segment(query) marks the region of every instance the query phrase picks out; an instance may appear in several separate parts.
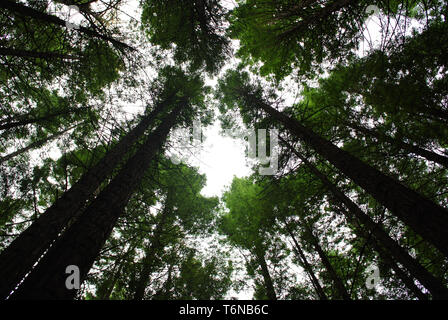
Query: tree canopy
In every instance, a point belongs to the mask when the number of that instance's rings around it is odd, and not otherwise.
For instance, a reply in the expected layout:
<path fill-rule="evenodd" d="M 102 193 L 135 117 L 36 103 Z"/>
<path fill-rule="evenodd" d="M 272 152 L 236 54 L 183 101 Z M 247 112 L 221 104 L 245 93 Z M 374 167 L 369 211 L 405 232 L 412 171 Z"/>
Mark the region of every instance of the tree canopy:
<path fill-rule="evenodd" d="M 448 298 L 448 49 L 447 2 L 442 0 L 378 1 L 324 0 L 320 1 L 114 0 L 7 0 L 0 2 L 0 254 L 0 299 L 159 300 L 218 300 L 239 298 L 261 300 L 366 300 L 443 300 Z M 224 129 L 256 134 L 235 135 L 240 146 L 250 144 L 246 154 L 251 171 L 247 176 L 235 176 L 220 194 L 208 195 L 205 190 L 211 181 L 193 159 L 200 156 L 205 139 L 195 143 L 197 122 L 204 127 L 217 123 Z M 80 287 L 68 286 L 67 266 L 75 266 Z M 173 156 L 187 141 L 190 157 L 176 162 Z M 261 171 L 276 162 L 276 171 Z M 173 133 L 183 129 L 183 142 Z"/>

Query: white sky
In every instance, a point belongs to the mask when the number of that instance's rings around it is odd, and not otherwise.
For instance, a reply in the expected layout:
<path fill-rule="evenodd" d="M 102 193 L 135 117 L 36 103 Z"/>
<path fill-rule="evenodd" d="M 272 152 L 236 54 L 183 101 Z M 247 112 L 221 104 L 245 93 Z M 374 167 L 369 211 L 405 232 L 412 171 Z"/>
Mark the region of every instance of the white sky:
<path fill-rule="evenodd" d="M 196 157 L 192 158 L 192 164 L 199 167 L 199 171 L 207 176 L 207 186 L 202 190 L 202 194 L 206 196 L 220 196 L 224 190 L 225 186 L 230 185 L 234 176 L 241 177 L 250 175 L 251 171 L 246 162 L 245 151 L 245 144 L 243 141 L 219 135 L 220 127 L 219 120 L 212 125 L 203 129 L 203 134 L 206 138 L 202 149 Z"/>

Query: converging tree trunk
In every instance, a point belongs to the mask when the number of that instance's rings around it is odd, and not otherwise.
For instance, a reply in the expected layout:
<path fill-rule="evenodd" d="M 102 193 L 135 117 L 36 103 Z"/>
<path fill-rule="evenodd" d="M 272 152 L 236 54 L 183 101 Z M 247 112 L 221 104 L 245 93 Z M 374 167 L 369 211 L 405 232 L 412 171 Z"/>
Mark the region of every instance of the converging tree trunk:
<path fill-rule="evenodd" d="M 286 219 L 284 219 L 284 223 L 287 231 L 288 233 L 292 239 L 294 244 L 294 249 L 296 252 L 300 261 L 301 261 L 304 268 L 310 278 L 310 280 L 320 300 L 328 300 L 328 299 L 322 287 L 306 257 L 289 225 L 286 221 Z"/>
<path fill-rule="evenodd" d="M 375 222 L 366 214 L 333 183 L 303 156 L 290 145 L 288 144 L 290 148 L 297 156 L 308 168 L 324 185 L 332 194 L 336 201 L 344 205 L 349 211 L 350 215 L 346 215 L 348 219 L 357 219 L 373 236 L 392 256 L 394 260 L 400 263 L 423 285 L 430 291 L 434 298 L 439 299 L 446 299 L 448 296 L 448 290 L 441 281 L 428 272 L 420 263 L 413 258 Z"/>
<path fill-rule="evenodd" d="M 0 298 L 6 298 L 30 270 L 44 252 L 63 230 L 69 221 L 77 215 L 98 189 L 103 181 L 109 176 L 117 165 L 121 162 L 132 146 L 144 133 L 157 117 L 171 102 L 172 97 L 166 101 L 157 104 L 152 112 L 143 118 L 138 125 L 125 136 L 95 165 L 86 172 L 81 178 L 35 221 L 14 240 L 0 255 L 0 274 L 4 277 L 0 284 Z"/>
<path fill-rule="evenodd" d="M 341 279 L 332 265 L 326 254 L 321 247 L 317 238 L 313 233 L 312 229 L 306 222 L 301 219 L 303 223 L 302 224 L 306 230 L 308 236 L 311 240 L 311 243 L 318 254 L 320 259 L 321 259 L 322 263 L 330 276 L 336 288 L 339 298 L 346 300 L 351 300 L 350 296 Z"/>
<path fill-rule="evenodd" d="M 66 283 L 67 277 L 66 270 L 67 266 L 76 266 L 79 270 L 79 278 L 81 282 L 85 279 L 91 267 L 98 256 L 103 245 L 108 238 L 131 196 L 140 183 L 145 172 L 151 165 L 151 161 L 163 145 L 171 129 L 176 123 L 178 117 L 183 108 L 188 104 L 184 97 L 181 102 L 177 103 L 173 111 L 166 117 L 155 131 L 151 133 L 146 141 L 98 196 L 90 204 L 81 215 L 53 245 L 31 273 L 11 296 L 10 299 L 73 299 L 76 295 L 79 288 L 67 288 Z"/>
<path fill-rule="evenodd" d="M 448 211 L 435 203 L 403 185 L 399 182 L 360 160 L 349 153 L 341 149 L 304 126 L 298 121 L 278 111 L 253 95 L 247 97 L 252 105 L 260 108 L 268 114 L 275 120 L 284 125 L 291 133 L 309 146 L 362 188 L 404 222 L 412 228 L 426 240 L 431 243 L 448 257 Z"/>

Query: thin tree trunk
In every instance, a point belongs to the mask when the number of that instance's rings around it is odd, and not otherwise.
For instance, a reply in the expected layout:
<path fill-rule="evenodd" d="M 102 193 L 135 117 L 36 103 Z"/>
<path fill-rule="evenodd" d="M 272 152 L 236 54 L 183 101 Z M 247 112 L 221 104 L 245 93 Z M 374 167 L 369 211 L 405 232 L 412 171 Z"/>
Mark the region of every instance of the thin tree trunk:
<path fill-rule="evenodd" d="M 403 185 L 399 182 L 360 160 L 349 153 L 341 149 L 304 126 L 298 121 L 283 114 L 255 97 L 250 96 L 248 100 L 258 106 L 276 120 L 285 126 L 291 133 L 311 147 L 319 154 L 356 183 L 399 218 L 413 229 L 425 239 L 431 243 L 448 257 L 448 211 L 435 203 Z"/>
<path fill-rule="evenodd" d="M 421 291 L 415 284 L 413 279 L 404 272 L 397 264 L 389 252 L 379 244 L 375 237 L 372 237 L 372 233 L 368 232 L 354 217 L 344 211 L 345 209 L 340 207 L 341 203 L 335 202 L 335 206 L 338 208 L 338 212 L 346 217 L 349 222 L 354 225 L 353 230 L 357 236 L 357 237 L 366 239 L 371 238 L 369 243 L 373 248 L 379 255 L 382 260 L 394 270 L 396 275 L 415 296 L 420 300 L 428 300 L 428 296 Z"/>
<path fill-rule="evenodd" d="M 277 300 L 277 299 L 272 279 L 270 275 L 269 271 L 265 258 L 264 251 L 262 248 L 258 247 L 256 249 L 255 247 L 255 252 L 257 260 L 258 263 L 261 268 L 262 274 L 264 281 L 267 296 L 269 300 Z"/>
<path fill-rule="evenodd" d="M 318 254 L 323 264 L 334 284 L 338 293 L 339 297 L 345 300 L 351 300 L 350 296 L 347 291 L 341 279 L 333 267 L 326 254 L 323 250 L 319 243 L 319 241 L 313 233 L 312 229 L 307 223 L 302 220 L 308 234 L 311 239 L 311 243 Z"/>
<path fill-rule="evenodd" d="M 8 0 L 0 2 L 0 8 L 8 10 L 18 15 L 28 17 L 64 27 L 66 27 L 66 21 L 63 20 L 57 17 L 37 10 L 19 3 Z M 124 43 L 105 35 L 99 33 L 93 30 L 89 29 L 85 27 L 80 26 L 76 30 L 81 33 L 110 42 L 117 48 L 127 49 L 135 52 L 135 49 Z"/>
<path fill-rule="evenodd" d="M 65 115 L 73 113 L 77 113 L 80 111 L 87 110 L 87 108 L 83 107 L 84 108 L 70 109 L 64 110 L 60 112 L 51 113 L 41 117 L 33 118 L 28 115 L 26 116 L 20 116 L 23 118 L 19 120 L 14 120 L 10 122 L 0 124 L 0 130 L 6 130 L 11 129 L 29 124 L 33 124 L 48 120 L 50 120 L 58 116 Z M 7 121 L 3 121 L 1 122 L 5 122 Z"/>
<path fill-rule="evenodd" d="M 366 239 L 370 238 L 370 244 L 377 253 L 379 254 L 380 258 L 392 268 L 397 276 L 414 295 L 420 300 L 428 300 L 428 296 L 421 291 L 415 284 L 413 279 L 404 272 L 397 264 L 389 252 L 379 244 L 375 237 L 369 237 L 373 234 L 364 229 L 355 218 L 344 211 L 345 209 L 340 208 L 341 203 L 334 204 L 339 208 L 339 212 L 346 217 L 348 221 L 354 225 L 354 231 L 357 237 Z"/>
<path fill-rule="evenodd" d="M 101 184 L 112 172 L 116 166 L 120 163 L 131 147 L 144 133 L 157 117 L 170 103 L 170 99 L 157 105 L 153 111 L 143 118 L 139 124 L 124 137 L 95 165 L 91 168 L 66 192 L 33 223 L 30 227 L 25 230 L 5 249 L 0 253 L 0 273 L 2 277 L 0 284 L 0 299 L 5 299 L 29 271 L 35 263 L 48 248 L 53 240 L 57 238 L 70 220 L 77 216 L 88 200 L 97 191 Z"/>
<path fill-rule="evenodd" d="M 18 150 L 0 158 L 0 164 L 13 158 L 19 155 L 42 146 L 48 142 L 57 138 L 61 136 L 65 133 L 77 127 L 80 124 L 76 124 L 76 125 L 70 127 L 62 131 L 58 132 L 43 139 L 34 142 L 25 147 Z"/>
<path fill-rule="evenodd" d="M 304 253 L 294 235 L 285 219 L 284 220 L 285 225 L 288 233 L 292 239 L 294 243 L 294 248 L 297 254 L 303 265 L 305 270 L 310 278 L 311 281 L 320 300 L 328 300 L 328 299 L 322 287 L 306 257 Z"/>
<path fill-rule="evenodd" d="M 161 214 L 160 221 L 155 228 L 153 236 L 150 244 L 145 252 L 145 256 L 142 262 L 142 268 L 140 274 L 139 280 L 137 282 L 136 288 L 134 294 L 133 300 L 142 300 L 144 297 L 145 288 L 147 287 L 149 280 L 151 274 L 153 269 L 154 263 L 153 263 L 156 250 L 160 249 L 160 237 L 161 235 L 168 216 L 172 211 L 169 203 L 165 203 L 165 206 Z M 169 197 L 167 197 L 168 202 Z"/>
<path fill-rule="evenodd" d="M 443 299 L 448 297 L 448 290 L 441 281 L 428 272 L 420 263 L 413 258 L 375 222 L 366 214 L 333 183 L 303 156 L 288 144 L 291 149 L 305 164 L 314 175 L 319 178 L 326 188 L 328 188 L 335 200 L 346 206 L 351 215 L 346 214 L 347 218 L 351 220 L 353 216 L 371 232 L 374 238 L 385 247 L 395 260 L 402 264 L 406 269 L 410 271 L 412 275 L 430 291 L 434 298 L 439 299 Z"/>
<path fill-rule="evenodd" d="M 414 282 L 414 279 L 410 277 L 398 266 L 396 262 L 394 262 L 391 256 L 377 243 L 375 239 L 373 239 L 373 245 L 375 249 L 379 254 L 379 255 L 394 271 L 396 275 L 412 293 L 416 297 L 420 300 L 428 300 L 428 296 L 421 291 Z"/>
<path fill-rule="evenodd" d="M 391 137 L 387 135 L 371 129 L 369 129 L 351 122 L 345 121 L 344 123 L 359 132 L 376 138 L 387 142 L 392 145 L 396 146 L 408 152 L 409 153 L 413 153 L 422 157 L 426 159 L 437 163 L 447 168 L 448 168 L 448 157 L 443 156 L 433 152 L 419 147 L 399 140 Z"/>
<path fill-rule="evenodd" d="M 152 160 L 163 146 L 171 128 L 175 125 L 180 112 L 187 103 L 183 99 L 163 121 L 131 159 L 130 158 L 117 175 L 91 203 L 82 214 L 56 242 L 49 250 L 31 273 L 10 297 L 12 299 L 73 299 L 77 293 L 77 289 L 67 289 L 65 283 L 67 276 L 65 272 L 67 266 L 74 265 L 79 268 L 80 282 L 84 281 L 91 267 L 98 256 L 104 244 L 110 235 L 118 219 L 123 212 L 132 194 L 141 182 L 145 172 L 151 165 Z"/>
<path fill-rule="evenodd" d="M 125 264 L 124 262 L 130 253 L 135 249 L 135 245 L 131 245 L 128 249 L 120 259 L 117 259 L 116 263 L 118 263 L 118 269 L 113 275 L 112 279 L 108 284 L 107 282 L 107 287 L 99 294 L 98 298 L 102 300 L 109 300 L 114 288 L 117 281 L 121 274 L 123 268 Z M 115 270 L 115 265 L 114 268 Z"/>

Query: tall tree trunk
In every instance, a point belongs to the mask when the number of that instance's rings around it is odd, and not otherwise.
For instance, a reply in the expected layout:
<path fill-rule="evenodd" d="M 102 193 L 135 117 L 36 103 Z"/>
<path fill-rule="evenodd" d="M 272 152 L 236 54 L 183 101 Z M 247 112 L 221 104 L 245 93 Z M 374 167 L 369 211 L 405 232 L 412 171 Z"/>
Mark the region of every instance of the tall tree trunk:
<path fill-rule="evenodd" d="M 91 168 L 66 192 L 29 227 L 25 230 L 5 249 L 0 253 L 0 273 L 2 277 L 0 284 L 0 299 L 5 299 L 29 271 L 35 263 L 64 229 L 68 222 L 79 214 L 86 203 L 98 189 L 103 181 L 111 174 L 116 166 L 120 163 L 131 147 L 144 133 L 157 117 L 171 102 L 172 97 L 166 101 L 156 105 L 153 111 L 143 118 L 140 123 L 125 136 L 95 165 Z"/>
<path fill-rule="evenodd" d="M 428 296 L 419 289 L 414 282 L 414 279 L 409 276 L 403 271 L 386 251 L 379 245 L 375 239 L 373 239 L 373 246 L 375 250 L 379 253 L 379 255 L 384 262 L 391 267 L 395 274 L 404 284 L 408 288 L 412 294 L 420 300 L 428 300 Z"/>
<path fill-rule="evenodd" d="M 443 156 L 433 152 L 419 147 L 402 141 L 381 133 L 375 130 L 369 129 L 357 124 L 348 121 L 344 121 L 345 124 L 357 131 L 366 135 L 385 141 L 390 144 L 398 147 L 408 152 L 409 153 L 413 153 L 422 157 L 426 159 L 437 163 L 447 168 L 448 168 L 448 157 Z"/>
<path fill-rule="evenodd" d="M 354 227 L 353 229 L 357 237 L 365 239 L 370 239 L 369 243 L 378 254 L 382 260 L 394 270 L 395 274 L 412 293 L 420 300 L 428 300 L 428 296 L 421 291 L 414 283 L 414 278 L 412 278 L 401 269 L 394 260 L 392 256 L 386 249 L 382 247 L 372 234 L 359 223 L 353 216 L 348 213 L 344 211 L 346 209 L 340 208 L 341 204 L 335 202 L 335 206 L 338 208 L 338 212 L 346 217 L 347 219 Z"/>
<path fill-rule="evenodd" d="M 285 115 L 253 96 L 249 96 L 249 100 L 287 128 L 291 133 L 308 145 L 376 199 L 380 203 L 413 229 L 425 239 L 431 243 L 448 257 L 448 211 L 435 203 L 403 185 L 399 182 L 360 160 L 349 153 L 341 149 L 304 126 L 298 121 Z"/>
<path fill-rule="evenodd" d="M 147 248 L 142 263 L 142 267 L 139 278 L 137 282 L 134 294 L 133 300 L 142 300 L 144 297 L 144 293 L 149 281 L 150 276 L 152 272 L 154 264 L 154 257 L 157 250 L 160 249 L 160 238 L 168 216 L 172 211 L 170 204 L 166 202 L 164 208 L 161 214 L 160 220 L 155 229 L 151 242 Z M 167 197 L 167 202 L 169 201 L 169 194 Z"/>
<path fill-rule="evenodd" d="M 74 265 L 79 268 L 80 282 L 84 281 L 91 267 L 98 256 L 104 244 L 110 235 L 118 219 L 124 211 L 125 207 L 134 191 L 139 185 L 146 171 L 151 165 L 152 160 L 163 146 L 171 128 L 175 125 L 180 113 L 187 102 L 184 98 L 163 121 L 155 131 L 151 133 L 146 141 L 98 196 L 90 204 L 82 214 L 52 246 L 30 274 L 10 297 L 12 299 L 73 299 L 77 293 L 78 289 L 67 289 L 65 284 L 67 276 L 65 272 L 67 266 Z"/>
<path fill-rule="evenodd" d="M 328 299 L 322 287 L 306 257 L 289 225 L 286 220 L 285 218 L 284 220 L 285 226 L 288 233 L 292 239 L 294 244 L 294 248 L 297 254 L 300 261 L 301 261 L 304 268 L 307 273 L 320 300 L 328 300 Z"/>
<path fill-rule="evenodd" d="M 256 255 L 257 261 L 261 269 L 266 291 L 267 296 L 269 300 L 277 300 L 277 298 L 273 284 L 273 282 L 266 262 L 265 257 L 264 249 L 259 246 L 258 245 L 255 249 L 255 253 Z"/>
<path fill-rule="evenodd" d="M 0 164 L 9 160 L 19 155 L 42 146 L 48 142 L 57 138 L 61 136 L 65 133 L 77 127 L 80 124 L 76 124 L 76 125 L 70 127 L 66 129 L 51 135 L 43 139 L 31 143 L 27 146 L 0 158 Z"/>
<path fill-rule="evenodd" d="M 346 217 L 348 222 L 354 225 L 353 230 L 357 236 L 357 237 L 365 239 L 369 238 L 370 242 L 369 243 L 378 254 L 381 259 L 394 270 L 395 274 L 412 293 L 420 300 L 428 300 L 428 296 L 421 291 L 414 283 L 414 279 L 407 274 L 399 267 L 394 259 L 390 253 L 383 247 L 380 244 L 370 232 L 361 225 L 359 221 L 355 219 L 355 217 L 344 211 L 344 208 L 340 208 L 341 204 L 340 202 L 335 201 L 335 205 L 338 209 L 338 212 Z"/>
<path fill-rule="evenodd" d="M 334 284 L 338 293 L 339 297 L 345 300 L 351 300 L 350 296 L 347 291 L 341 279 L 332 265 L 326 254 L 321 247 L 317 238 L 313 233 L 312 229 L 302 218 L 302 224 L 306 229 L 307 233 L 311 240 L 311 243 L 318 254 L 323 264 Z"/>
<path fill-rule="evenodd" d="M 67 22 L 55 16 L 39 11 L 35 9 L 16 2 L 10 0 L 0 1 L 0 8 L 9 10 L 17 15 L 28 17 L 49 23 L 65 27 Z M 89 36 L 101 39 L 107 41 L 111 43 L 118 49 L 127 49 L 135 52 L 135 49 L 124 43 L 105 35 L 99 33 L 93 30 L 89 29 L 85 27 L 80 26 L 76 30 L 79 32 Z"/>
<path fill-rule="evenodd" d="M 423 285 L 430 291 L 434 298 L 439 299 L 446 299 L 448 296 L 448 290 L 441 281 L 428 272 L 420 263 L 413 258 L 375 222 L 366 214 L 334 184 L 303 156 L 288 144 L 291 149 L 304 163 L 309 169 L 324 185 L 331 193 L 337 202 L 345 206 L 351 215 L 345 214 L 349 220 L 355 218 L 371 232 L 374 238 L 391 254 L 395 261 L 400 263 Z"/>

